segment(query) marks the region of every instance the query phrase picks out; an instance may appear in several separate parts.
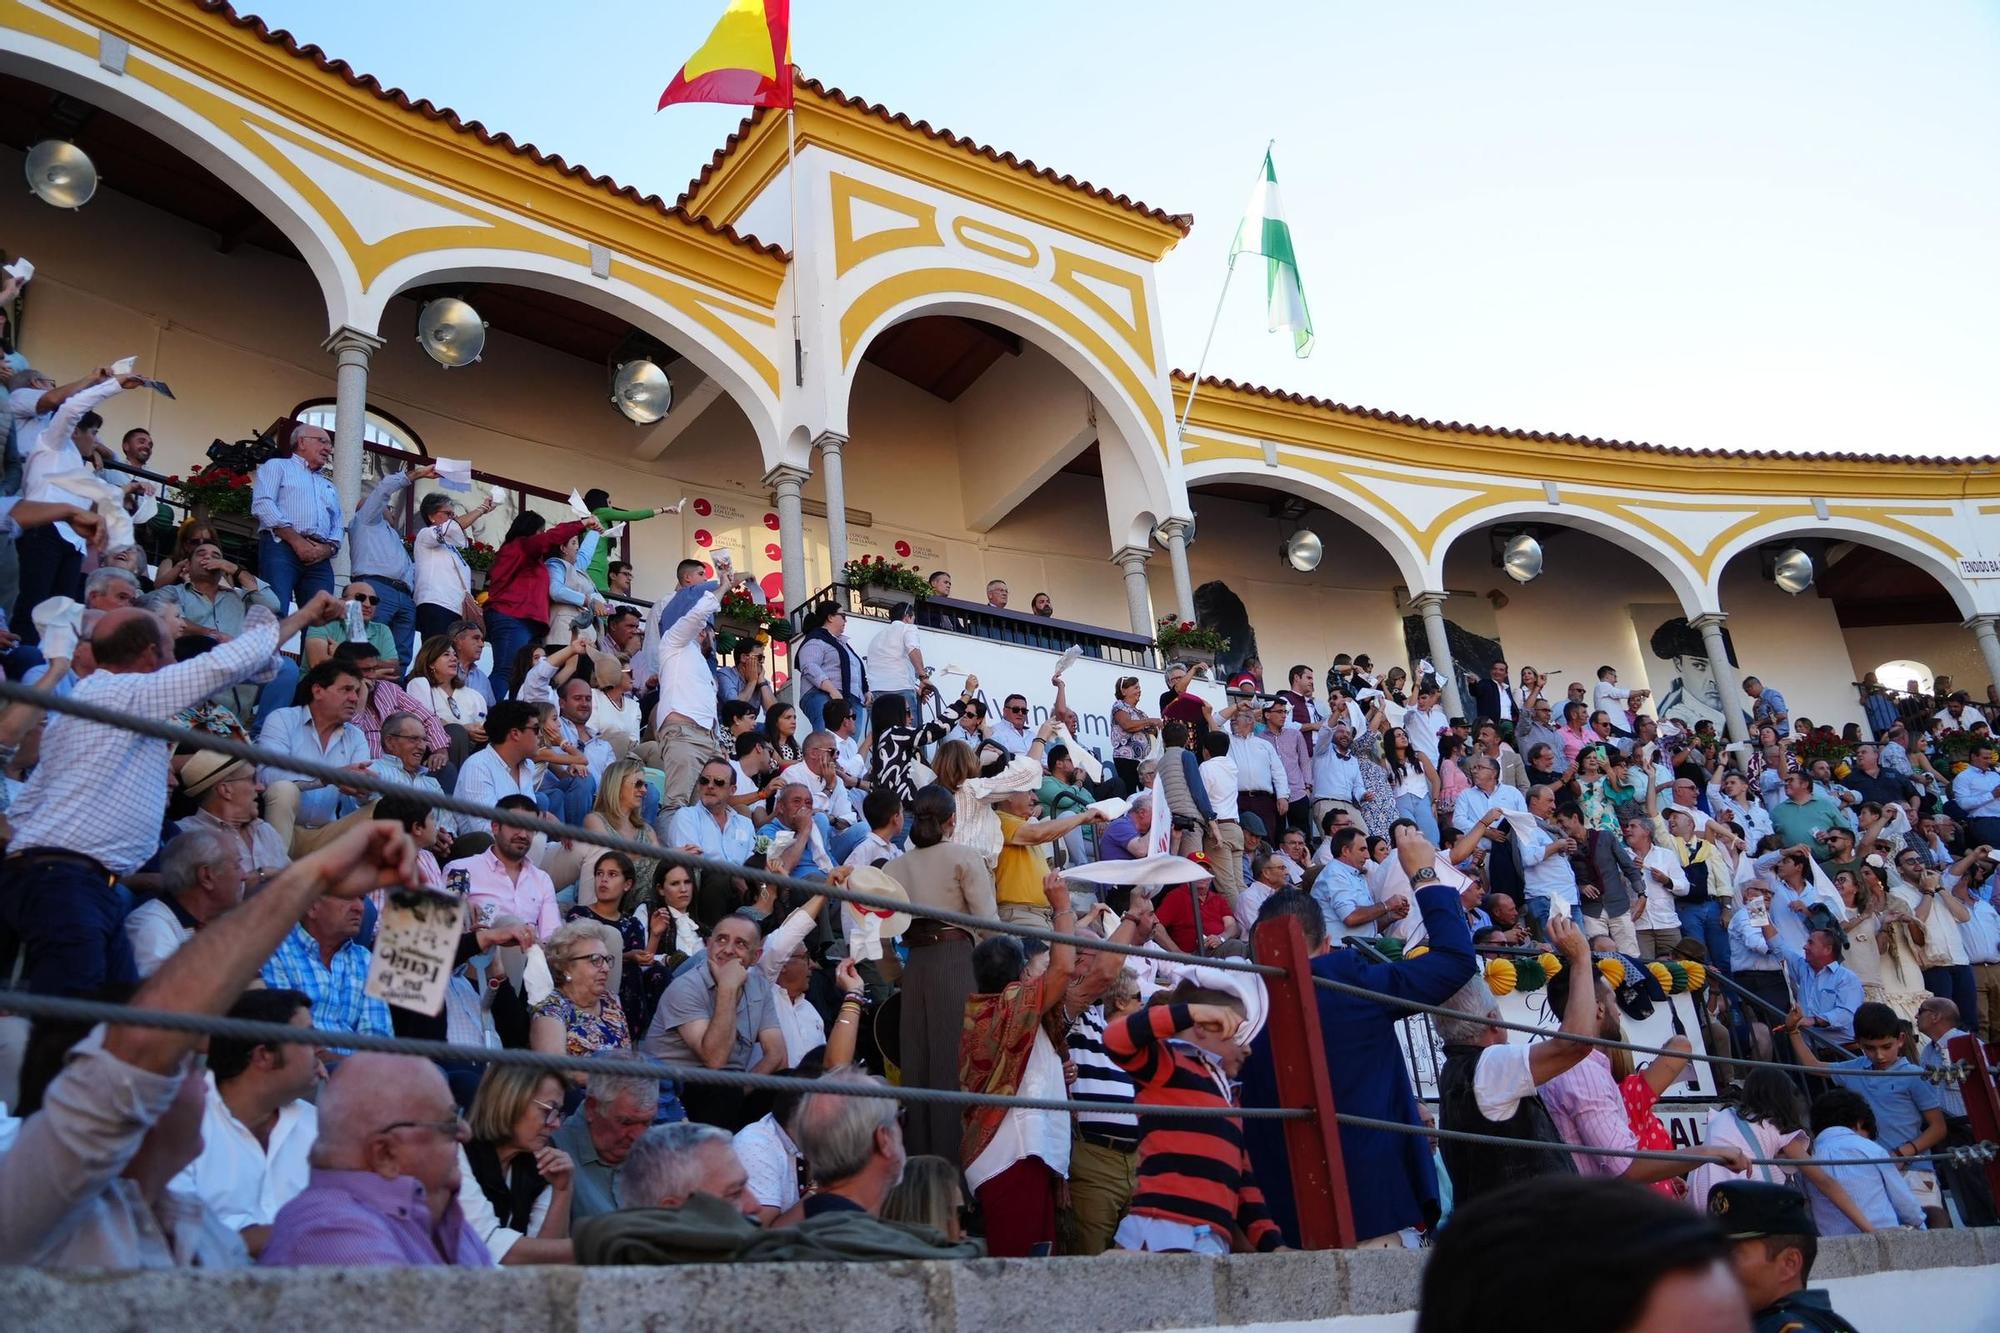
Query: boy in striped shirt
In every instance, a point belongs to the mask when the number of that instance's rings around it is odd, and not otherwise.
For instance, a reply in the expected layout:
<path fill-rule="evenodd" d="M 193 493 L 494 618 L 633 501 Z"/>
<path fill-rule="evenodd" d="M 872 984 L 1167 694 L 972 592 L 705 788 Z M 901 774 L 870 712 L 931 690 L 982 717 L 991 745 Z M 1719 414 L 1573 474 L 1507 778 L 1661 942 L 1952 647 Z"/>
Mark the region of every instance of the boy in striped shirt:
<path fill-rule="evenodd" d="M 1132 1074 L 1137 1090 L 1140 1138 L 1136 1189 L 1114 1242 L 1121 1249 L 1225 1254 L 1234 1251 L 1270 1251 L 1282 1247 L 1282 1236 L 1269 1216 L 1249 1164 L 1240 1116 L 1149 1117 L 1147 1106 L 1234 1107 L 1231 1080 L 1248 1052 L 1233 1039 L 1246 1014 L 1241 1001 L 1229 992 L 1182 983 L 1165 1003 L 1144 1008 L 1108 1025 L 1103 1044 L 1110 1059 Z"/>

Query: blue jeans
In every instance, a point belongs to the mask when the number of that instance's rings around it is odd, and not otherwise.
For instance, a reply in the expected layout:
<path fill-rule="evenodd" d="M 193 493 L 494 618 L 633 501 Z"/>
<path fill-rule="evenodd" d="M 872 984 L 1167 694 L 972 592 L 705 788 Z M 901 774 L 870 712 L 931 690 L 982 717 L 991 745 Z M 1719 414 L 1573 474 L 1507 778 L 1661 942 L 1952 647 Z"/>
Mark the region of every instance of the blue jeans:
<path fill-rule="evenodd" d="M 542 778 L 537 794 L 537 801 L 543 811 L 570 825 L 581 825 L 594 803 L 597 786 L 596 779 L 587 773 L 577 776 L 559 775 L 551 768 Z"/>
<path fill-rule="evenodd" d="M 1925 986 L 1934 996 L 1951 1000 L 1958 1008 L 1960 1016 L 1959 1028 L 1976 1031 L 1979 1013 L 1976 976 L 1972 967 L 1968 965 L 1921 969 Z"/>
<path fill-rule="evenodd" d="M 814 688 L 807 691 L 800 697 L 799 706 L 809 719 L 813 731 L 824 730 L 824 713 L 826 706 L 830 701 L 830 697 L 824 689 Z"/>
<path fill-rule="evenodd" d="M 1397 796 L 1397 803 L 1401 817 L 1412 820 L 1433 844 L 1437 844 L 1441 836 L 1432 800 L 1428 797 L 1406 795 Z"/>
<path fill-rule="evenodd" d="M 539 642 L 547 626 L 538 627 L 509 615 L 488 609 L 485 613 L 487 643 L 492 653 L 493 669 L 491 680 L 497 698 L 511 697 L 519 683 L 512 679 L 513 661 L 522 648 L 531 643 Z"/>
<path fill-rule="evenodd" d="M 1683 936 L 1700 940 L 1707 952 L 1707 965 L 1728 972 L 1730 956 L 1730 944 L 1723 918 L 1722 904 L 1713 898 L 1701 903 L 1676 905 Z"/>
<path fill-rule="evenodd" d="M 851 852 L 867 838 L 869 831 L 865 821 L 857 820 L 851 827 L 828 838 L 828 852 L 836 865 L 844 863 L 847 855 Z"/>
<path fill-rule="evenodd" d="M 132 905 L 129 893 L 83 861 L 57 860 L 22 861 L 15 858 L 0 868 L 0 975 L 11 973 L 16 952 L 25 953 L 22 987 L 30 993 L 91 996 L 109 984 L 132 984 L 138 981 L 135 959 L 122 922 Z"/>
<path fill-rule="evenodd" d="M 257 698 L 256 711 L 251 726 L 252 736 L 261 735 L 264 724 L 275 710 L 293 706 L 301 674 L 297 662 L 289 656 L 280 653 L 280 667 L 272 680 L 261 687 Z"/>
<path fill-rule="evenodd" d="M 374 622 L 388 626 L 400 661 L 406 666 L 412 661 L 416 616 L 415 605 L 411 598 L 381 579 L 358 574 L 355 581 L 365 581 L 375 590 L 380 599 L 376 609 Z"/>
<path fill-rule="evenodd" d="M 259 561 L 258 574 L 278 600 L 280 617 L 286 614 L 293 608 L 295 594 L 301 604 L 318 591 L 334 592 L 334 573 L 331 559 L 304 565 L 289 545 L 266 530 L 258 536 Z"/>

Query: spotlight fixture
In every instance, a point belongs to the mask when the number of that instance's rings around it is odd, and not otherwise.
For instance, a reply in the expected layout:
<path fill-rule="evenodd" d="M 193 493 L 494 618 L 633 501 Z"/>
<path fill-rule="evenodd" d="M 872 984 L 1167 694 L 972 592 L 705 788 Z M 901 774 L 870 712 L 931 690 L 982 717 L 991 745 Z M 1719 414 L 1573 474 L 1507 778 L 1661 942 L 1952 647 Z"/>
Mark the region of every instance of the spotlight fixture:
<path fill-rule="evenodd" d="M 1799 548 L 1791 547 L 1779 552 L 1773 560 L 1771 578 L 1780 589 L 1792 595 L 1798 595 L 1812 586 L 1814 581 L 1814 567 L 1811 558 Z"/>
<path fill-rule="evenodd" d="M 486 326 L 474 308 L 464 301 L 453 297 L 441 297 L 425 303 L 420 313 L 417 336 L 426 353 L 441 366 L 452 368 L 468 365 L 480 359 L 486 334 Z"/>
<path fill-rule="evenodd" d="M 98 174 L 90 158 L 73 144 L 62 140 L 51 139 L 35 144 L 25 157 L 25 174 L 32 192 L 46 203 L 61 208 L 78 209 L 93 196 L 98 183 Z"/>
<path fill-rule="evenodd" d="M 648 424 L 659 421 L 670 411 L 673 404 L 673 389 L 668 375 L 653 360 L 641 358 L 623 363 L 618 367 L 613 380 L 612 401 L 624 416 L 637 424 Z"/>
<path fill-rule="evenodd" d="M 1318 535 L 1309 529 L 1301 529 L 1287 538 L 1281 545 L 1281 556 L 1290 568 L 1301 573 L 1310 572 L 1318 567 L 1323 557 L 1323 544 Z"/>

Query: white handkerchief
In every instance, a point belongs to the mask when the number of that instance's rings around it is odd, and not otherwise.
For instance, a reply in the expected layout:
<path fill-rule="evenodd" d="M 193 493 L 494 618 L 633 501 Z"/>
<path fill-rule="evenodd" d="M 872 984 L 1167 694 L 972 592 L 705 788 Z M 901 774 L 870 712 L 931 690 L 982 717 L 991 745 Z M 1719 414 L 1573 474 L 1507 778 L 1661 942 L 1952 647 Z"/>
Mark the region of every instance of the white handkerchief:
<path fill-rule="evenodd" d="M 1103 813 L 1107 821 L 1115 821 L 1128 813 L 1131 807 L 1131 801 L 1123 797 L 1114 797 L 1094 802 L 1087 809 Z"/>
<path fill-rule="evenodd" d="M 136 356 L 128 356 L 115 361 L 110 368 L 114 376 L 121 377 L 132 374 L 136 366 Z"/>
<path fill-rule="evenodd" d="M 499 485 L 495 485 L 490 488 L 492 498 L 496 507 L 504 506 L 508 500 L 507 494 Z"/>
<path fill-rule="evenodd" d="M 105 536 L 103 549 L 108 550 L 134 544 L 133 519 L 124 509 L 122 487 L 106 481 L 87 469 L 61 473 L 61 485 L 64 490 L 91 501 L 91 508 L 104 520 Z"/>
<path fill-rule="evenodd" d="M 134 527 L 150 523 L 157 514 L 160 506 L 157 498 L 151 492 L 141 492 L 135 496 L 134 507 L 131 517 Z"/>
<path fill-rule="evenodd" d="M 33 278 L 35 267 L 31 261 L 24 257 L 19 257 L 9 264 L 2 271 L 16 278 L 24 284 Z"/>
<path fill-rule="evenodd" d="M 573 488 L 568 498 L 569 507 L 576 518 L 583 519 L 590 517 L 592 512 L 584 503 L 579 493 Z"/>
<path fill-rule="evenodd" d="M 463 492 L 470 489 L 472 482 L 471 473 L 472 469 L 469 460 L 439 458 L 435 460 L 433 465 L 439 474 L 438 481 L 441 487 L 456 492 Z"/>
<path fill-rule="evenodd" d="M 530 1008 L 538 1005 L 555 990 L 552 974 L 541 946 L 537 944 L 528 949 L 522 980 L 525 997 Z"/>
<path fill-rule="evenodd" d="M 1065 650 L 1054 670 L 1054 676 L 1060 678 L 1081 656 L 1081 650 L 1080 646 L 1073 645 Z"/>
<path fill-rule="evenodd" d="M 79 638 L 83 605 L 65 597 L 50 597 L 32 608 L 31 617 L 40 637 L 40 650 L 46 658 L 72 659 Z"/>
<path fill-rule="evenodd" d="M 882 918 L 871 913 L 847 913 L 847 932 L 848 958 L 857 961 L 880 960 L 883 956 L 883 947 L 881 939 Z"/>
<path fill-rule="evenodd" d="M 660 507 L 658 513 L 679 514 L 687 502 L 687 497 L 683 496 L 671 505 Z"/>
<path fill-rule="evenodd" d="M 601 539 L 606 541 L 614 539 L 627 527 L 623 520 L 602 531 Z"/>

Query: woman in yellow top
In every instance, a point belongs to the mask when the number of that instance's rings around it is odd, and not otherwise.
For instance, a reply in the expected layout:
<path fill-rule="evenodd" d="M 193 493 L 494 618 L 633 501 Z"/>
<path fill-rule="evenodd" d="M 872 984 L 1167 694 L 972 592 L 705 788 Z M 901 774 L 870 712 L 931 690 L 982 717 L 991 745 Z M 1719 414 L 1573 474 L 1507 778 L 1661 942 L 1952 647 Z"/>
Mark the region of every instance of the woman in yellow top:
<path fill-rule="evenodd" d="M 1043 886 L 1051 867 L 1044 846 L 1056 842 L 1077 827 L 1107 822 L 1101 810 L 1089 809 L 1055 819 L 1035 820 L 1031 816 L 1040 806 L 1035 792 L 1009 792 L 995 802 L 1003 839 L 995 872 L 995 884 L 1000 920 L 1012 924 L 1037 925 L 1052 929 L 1053 914 Z"/>

